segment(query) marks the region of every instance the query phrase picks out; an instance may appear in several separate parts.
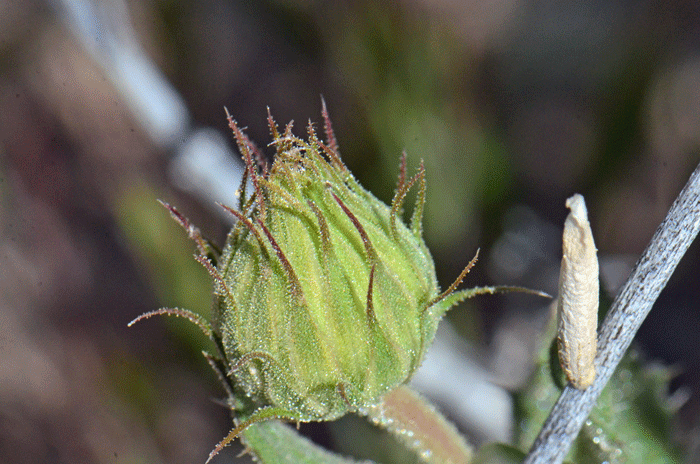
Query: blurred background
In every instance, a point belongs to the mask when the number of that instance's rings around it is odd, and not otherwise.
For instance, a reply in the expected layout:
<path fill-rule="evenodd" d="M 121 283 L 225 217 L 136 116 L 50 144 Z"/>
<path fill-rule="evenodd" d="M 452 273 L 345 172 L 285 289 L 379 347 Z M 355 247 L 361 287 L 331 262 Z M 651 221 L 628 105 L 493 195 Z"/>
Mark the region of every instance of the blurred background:
<path fill-rule="evenodd" d="M 195 247 L 156 199 L 172 203 L 211 238 L 222 245 L 230 223 L 214 202 L 231 203 L 241 169 L 225 119 L 224 106 L 263 148 L 267 143 L 266 106 L 281 124 L 293 119 L 301 136 L 308 120 L 320 122 L 321 94 L 327 103 L 344 160 L 363 185 L 387 202 L 392 198 L 401 150 L 407 150 L 409 172 L 425 161 L 428 183 L 425 235 L 445 287 L 481 247 L 481 259 L 463 285 L 512 284 L 556 293 L 565 199 L 577 192 L 585 196 L 602 266 L 603 289 L 613 297 L 700 158 L 700 7 L 695 1 L 595 1 L 568 2 L 443 0 L 360 1 L 268 0 L 251 1 L 123 0 L 0 0 L 0 462 L 38 463 L 200 463 L 231 426 L 227 410 L 215 401 L 225 394 L 200 353 L 209 347 L 198 330 L 174 318 L 155 318 L 127 329 L 126 324 L 141 313 L 164 306 L 181 307 L 209 315 L 211 284 L 205 271 L 192 258 Z M 513 438 L 512 393 L 529 379 L 532 353 L 551 314 L 547 302 L 522 296 L 480 298 L 452 311 L 435 347 L 415 381 L 477 443 Z M 678 367 L 670 392 L 687 397 L 673 432 L 693 463 L 697 459 L 700 398 L 700 245 L 689 250 L 636 339 L 645 358 Z M 356 425 L 351 418 L 337 424 L 301 428 L 320 442 L 353 454 L 353 445 L 344 442 Z M 233 447 L 215 462 L 251 462 Z"/>

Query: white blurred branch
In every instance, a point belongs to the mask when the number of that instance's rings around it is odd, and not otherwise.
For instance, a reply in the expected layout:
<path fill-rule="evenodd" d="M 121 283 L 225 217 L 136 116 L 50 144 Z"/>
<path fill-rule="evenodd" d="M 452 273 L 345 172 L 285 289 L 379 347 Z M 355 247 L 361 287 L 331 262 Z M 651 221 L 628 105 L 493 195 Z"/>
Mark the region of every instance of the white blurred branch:
<path fill-rule="evenodd" d="M 472 361 L 466 352 L 466 342 L 456 334 L 447 321 L 441 322 L 433 344 L 428 351 L 420 368 L 416 372 L 411 381 L 413 387 L 441 405 L 446 406 L 449 416 L 481 440 L 488 442 L 494 441 L 507 442 L 511 440 L 513 417 L 513 401 L 509 392 L 492 382 L 490 373 L 476 363 Z"/>
<path fill-rule="evenodd" d="M 238 156 L 233 154 L 225 137 L 216 130 L 209 128 L 191 128 L 189 112 L 183 99 L 144 51 L 140 45 L 129 18 L 128 8 L 124 0 L 97 1 L 83 0 L 49 0 L 56 14 L 66 24 L 83 48 L 100 67 L 155 145 L 162 149 L 174 151 L 175 155 L 171 163 L 169 173 L 174 184 L 199 196 L 205 204 L 213 204 L 217 201 L 236 206 L 235 192 L 242 179 L 242 163 L 237 163 Z M 218 208 L 224 218 L 229 219 L 230 215 L 224 215 L 222 210 Z M 221 115 L 224 120 L 223 101 Z"/>

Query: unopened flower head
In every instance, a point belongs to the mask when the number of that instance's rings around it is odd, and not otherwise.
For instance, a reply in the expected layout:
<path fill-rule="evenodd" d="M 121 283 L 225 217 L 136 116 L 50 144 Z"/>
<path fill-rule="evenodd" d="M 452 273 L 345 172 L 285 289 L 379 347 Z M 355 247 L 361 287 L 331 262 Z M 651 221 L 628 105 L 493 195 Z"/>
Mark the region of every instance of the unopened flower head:
<path fill-rule="evenodd" d="M 324 104 L 323 109 L 325 143 L 316 134 L 314 126 L 309 123 L 306 140 L 293 135 L 291 123 L 281 133 L 270 115 L 268 121 L 276 153 L 272 166 L 267 166 L 258 150 L 229 115 L 229 123 L 246 165 L 237 208 L 222 206 L 237 219 L 228 236 L 225 248 L 220 253 L 174 207 L 166 206 L 199 246 L 199 260 L 213 277 L 215 289 L 214 315 L 211 324 L 189 311 L 178 309 L 163 309 L 139 316 L 135 321 L 157 314 L 183 315 L 201 327 L 217 346 L 217 354 L 207 357 L 228 390 L 230 404 L 236 411 L 238 425 L 215 449 L 212 456 L 253 423 L 270 418 L 283 418 L 299 421 L 333 420 L 349 412 L 363 413 L 380 402 L 384 394 L 408 381 L 420 364 L 433 339 L 440 320 L 452 305 L 477 294 L 523 289 L 511 287 L 483 287 L 454 291 L 476 261 L 476 256 L 444 292 L 440 292 L 431 255 L 422 239 L 422 217 L 426 191 L 423 163 L 413 176 L 407 176 L 405 154 L 401 159 L 398 183 L 391 205 L 384 204 L 362 187 L 342 162 Z M 410 222 L 403 222 L 404 201 L 412 188 L 416 191 Z"/>
<path fill-rule="evenodd" d="M 405 177 L 405 157 L 392 206 L 385 205 L 360 185 L 341 161 L 327 117 L 325 126 L 330 140 L 324 144 L 309 124 L 307 141 L 293 135 L 290 126 L 281 134 L 270 116 L 269 123 L 277 153 L 271 168 L 257 168 L 255 148 L 231 119 L 230 123 L 247 166 L 247 176 L 254 188 L 248 200 L 242 188 L 240 210 L 229 210 L 239 220 L 229 235 L 219 263 L 215 331 L 220 331 L 233 376 L 251 397 L 264 404 L 292 412 L 301 420 L 327 420 L 374 404 L 389 390 L 406 381 L 419 365 L 445 310 L 432 310 L 439 293 L 433 262 L 421 235 L 421 218 L 425 193 L 425 177 L 422 165 L 414 177 Z M 407 226 L 400 217 L 407 192 L 416 185 L 418 189 L 412 220 Z"/>

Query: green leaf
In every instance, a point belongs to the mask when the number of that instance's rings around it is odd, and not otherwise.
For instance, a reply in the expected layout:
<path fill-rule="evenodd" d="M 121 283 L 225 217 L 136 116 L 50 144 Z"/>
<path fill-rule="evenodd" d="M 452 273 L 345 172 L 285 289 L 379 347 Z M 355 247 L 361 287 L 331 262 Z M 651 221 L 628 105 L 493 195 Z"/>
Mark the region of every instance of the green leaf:
<path fill-rule="evenodd" d="M 372 461 L 358 461 L 348 457 L 343 457 L 328 451 L 299 434 L 296 430 L 278 421 L 268 421 L 254 424 L 247 428 L 242 435 L 242 439 L 261 464 L 372 464 Z"/>

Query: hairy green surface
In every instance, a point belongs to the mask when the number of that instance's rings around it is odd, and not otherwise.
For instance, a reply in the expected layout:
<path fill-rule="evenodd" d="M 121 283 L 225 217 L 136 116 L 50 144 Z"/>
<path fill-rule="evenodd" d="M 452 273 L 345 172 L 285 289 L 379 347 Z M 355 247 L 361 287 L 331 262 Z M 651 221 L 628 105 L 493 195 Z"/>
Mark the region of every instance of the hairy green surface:
<path fill-rule="evenodd" d="M 433 261 L 422 239 L 420 225 L 425 178 L 422 168 L 412 180 L 401 179 L 391 208 L 361 187 L 342 163 L 336 151 L 319 141 L 310 126 L 308 141 L 293 136 L 289 127 L 282 136 L 269 118 L 277 153 L 269 172 L 256 172 L 252 162 L 253 147 L 234 123 L 230 122 L 247 165 L 254 188 L 250 202 L 242 201 L 236 216 L 239 220 L 230 233 L 218 265 L 219 281 L 214 330 L 220 334 L 226 359 L 236 384 L 262 405 L 286 411 L 285 417 L 301 420 L 329 420 L 377 403 L 383 394 L 406 381 L 417 368 L 444 312 L 435 313 L 427 311 L 439 294 Z M 405 225 L 399 215 L 407 190 L 417 182 L 421 188 L 412 226 Z"/>

